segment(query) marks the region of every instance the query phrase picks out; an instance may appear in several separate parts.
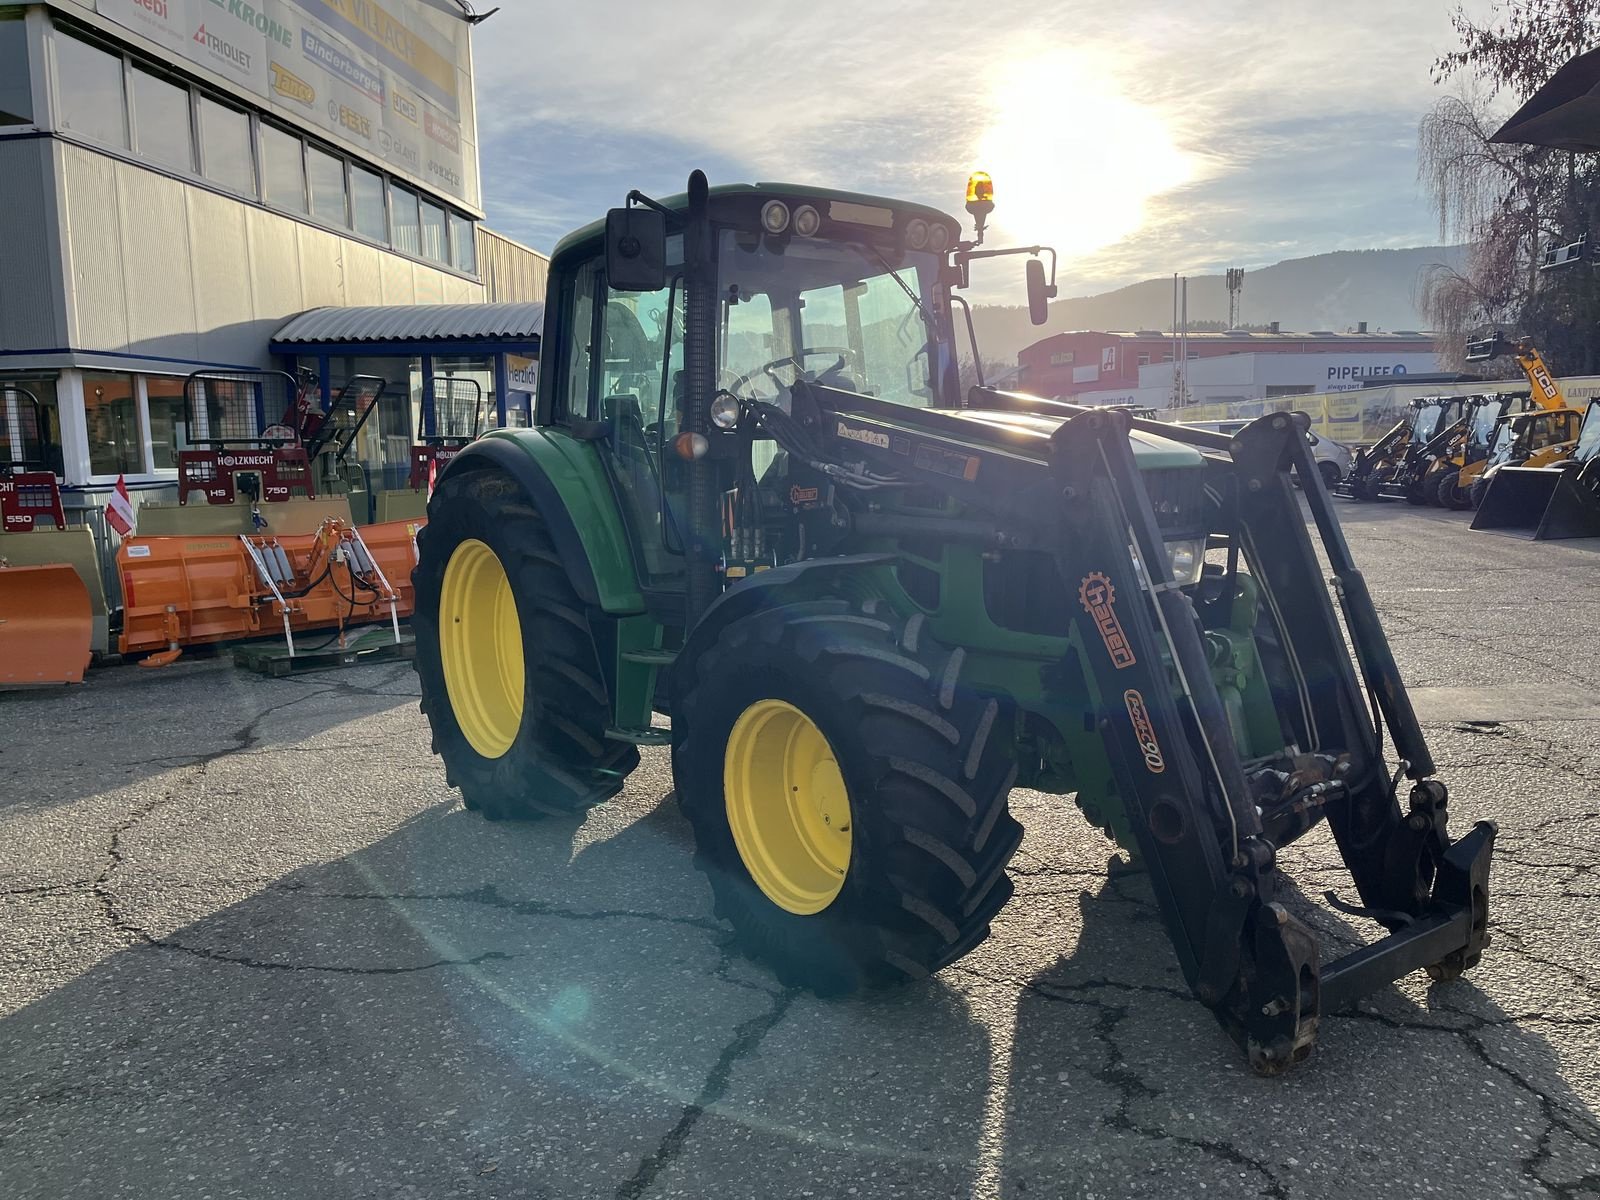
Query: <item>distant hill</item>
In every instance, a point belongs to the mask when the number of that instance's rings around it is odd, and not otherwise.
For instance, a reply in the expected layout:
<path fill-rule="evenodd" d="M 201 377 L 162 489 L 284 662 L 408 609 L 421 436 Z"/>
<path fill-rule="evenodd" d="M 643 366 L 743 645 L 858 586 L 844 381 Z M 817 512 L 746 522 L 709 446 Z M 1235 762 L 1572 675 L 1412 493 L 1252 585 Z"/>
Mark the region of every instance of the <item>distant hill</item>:
<path fill-rule="evenodd" d="M 1278 320 L 1283 331 L 1344 330 L 1365 321 L 1373 332 L 1423 328 L 1416 306 L 1419 277 L 1433 263 L 1461 266 L 1465 248 L 1438 246 L 1388 250 L 1343 251 L 1290 260 L 1246 271 L 1242 296 L 1242 320 L 1256 326 Z M 1050 334 L 1070 330 L 1169 329 L 1172 323 L 1172 281 L 1169 277 L 1148 280 L 1101 294 L 1051 302 L 1049 322 L 1033 327 L 1024 307 L 977 305 L 973 313 L 984 358 L 1014 362 L 1018 350 Z M 1188 310 L 1190 321 L 1226 322 L 1228 301 L 1224 277 L 1220 274 L 1189 277 Z"/>

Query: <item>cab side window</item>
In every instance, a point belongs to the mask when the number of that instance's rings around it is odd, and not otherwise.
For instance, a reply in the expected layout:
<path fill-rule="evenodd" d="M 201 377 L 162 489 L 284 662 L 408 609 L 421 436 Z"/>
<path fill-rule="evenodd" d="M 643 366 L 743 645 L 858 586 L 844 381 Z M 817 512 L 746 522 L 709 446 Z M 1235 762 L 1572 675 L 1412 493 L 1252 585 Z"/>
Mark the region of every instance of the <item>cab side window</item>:
<path fill-rule="evenodd" d="M 581 266 L 574 275 L 568 294 L 561 299 L 567 315 L 563 351 L 566 367 L 562 403 L 568 418 L 598 419 L 597 403 L 592 386 L 595 378 L 596 346 L 595 300 L 601 277 L 601 262 L 594 260 Z"/>

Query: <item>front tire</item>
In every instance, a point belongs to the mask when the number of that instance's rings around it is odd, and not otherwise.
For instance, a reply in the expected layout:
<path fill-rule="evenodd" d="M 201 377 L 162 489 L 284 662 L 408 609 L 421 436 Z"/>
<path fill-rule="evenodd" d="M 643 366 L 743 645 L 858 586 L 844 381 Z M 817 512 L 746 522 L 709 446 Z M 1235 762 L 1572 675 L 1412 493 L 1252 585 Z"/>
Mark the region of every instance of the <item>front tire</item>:
<path fill-rule="evenodd" d="M 1437 498 L 1440 506 L 1453 511 L 1461 511 L 1471 507 L 1470 493 L 1459 486 L 1460 470 L 1450 470 L 1440 479 L 1437 490 Z"/>
<path fill-rule="evenodd" d="M 696 864 L 709 878 L 716 913 L 732 925 L 741 948 L 772 968 L 783 983 L 830 995 L 925 977 L 970 951 L 988 936 L 991 920 L 1013 892 L 1006 868 L 1023 835 L 1006 802 L 1017 772 L 1011 758 L 1008 708 L 959 684 L 964 652 L 934 645 L 919 614 L 903 621 L 870 602 L 858 609 L 841 600 L 787 605 L 733 620 L 695 662 L 679 662 L 674 681 L 674 779 L 680 804 L 697 840 Z"/>
<path fill-rule="evenodd" d="M 1326 488 L 1330 491 L 1338 486 L 1342 478 L 1340 469 L 1336 463 L 1324 460 L 1317 463 L 1317 469 L 1322 476 Z"/>
<path fill-rule="evenodd" d="M 511 479 L 493 471 L 447 475 L 429 503 L 429 523 L 418 532 L 419 565 L 414 569 L 416 656 L 422 710 L 432 727 L 434 751 L 444 760 L 447 782 L 461 790 L 465 807 L 492 819 L 564 816 L 581 812 L 615 794 L 639 759 L 634 746 L 605 738 L 611 709 L 589 621 L 541 519 Z"/>

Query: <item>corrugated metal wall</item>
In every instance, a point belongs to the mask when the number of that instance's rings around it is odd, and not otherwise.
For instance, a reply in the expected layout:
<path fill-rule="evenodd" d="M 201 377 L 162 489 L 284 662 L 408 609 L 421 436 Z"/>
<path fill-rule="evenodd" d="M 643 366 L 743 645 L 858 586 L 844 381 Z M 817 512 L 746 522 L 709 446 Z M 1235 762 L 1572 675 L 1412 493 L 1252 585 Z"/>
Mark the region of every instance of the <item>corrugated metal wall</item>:
<path fill-rule="evenodd" d="M 0 348 L 43 349 L 68 345 L 79 350 L 140 354 L 199 363 L 266 364 L 270 335 L 291 315 L 322 305 L 470 303 L 486 299 L 484 286 L 67 142 L 0 143 L 0 212 L 6 212 L 7 236 L 0 244 Z M 48 212 L 45 186 L 45 169 L 27 163 L 8 169 L 14 147 L 55 157 L 72 288 L 64 303 L 66 329 L 53 330 L 47 305 L 39 304 L 38 281 L 58 274 L 42 259 L 52 241 L 42 229 Z"/>
<path fill-rule="evenodd" d="M 487 293 L 487 302 L 524 302 L 545 300 L 549 265 L 549 259 L 528 248 L 479 225 L 477 239 L 478 265 Z"/>
<path fill-rule="evenodd" d="M 49 145 L 44 139 L 7 139 L 0 142 L 0 209 L 5 227 L 0 239 L 0 350 L 64 347 L 67 343 L 64 296 L 51 221 L 53 201 L 49 187 Z M 41 295 L 41 281 L 48 281 L 46 294 Z"/>

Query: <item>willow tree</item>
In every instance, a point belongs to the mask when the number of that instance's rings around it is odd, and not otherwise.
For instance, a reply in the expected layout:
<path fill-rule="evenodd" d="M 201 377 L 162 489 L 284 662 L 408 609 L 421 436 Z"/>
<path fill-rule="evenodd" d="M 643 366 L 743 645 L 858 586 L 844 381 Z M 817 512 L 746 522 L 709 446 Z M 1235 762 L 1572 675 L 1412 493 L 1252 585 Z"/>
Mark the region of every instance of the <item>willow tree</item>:
<path fill-rule="evenodd" d="M 1497 0 L 1485 22 L 1476 22 L 1459 8 L 1451 19 L 1461 45 L 1434 62 L 1434 81 L 1459 85 L 1457 94 L 1442 98 L 1422 120 L 1419 131 L 1418 178 L 1434 203 L 1443 239 L 1469 246 L 1462 268 L 1433 267 L 1424 277 L 1418 305 L 1439 336 L 1441 358 L 1459 365 L 1466 337 L 1491 325 L 1534 337 L 1559 370 L 1591 372 L 1600 356 L 1600 309 L 1593 272 L 1583 267 L 1562 272 L 1540 273 L 1543 245 L 1574 240 L 1590 230 L 1600 203 L 1600 157 L 1489 141 L 1501 122 L 1569 59 L 1600 42 L 1600 0 Z"/>

